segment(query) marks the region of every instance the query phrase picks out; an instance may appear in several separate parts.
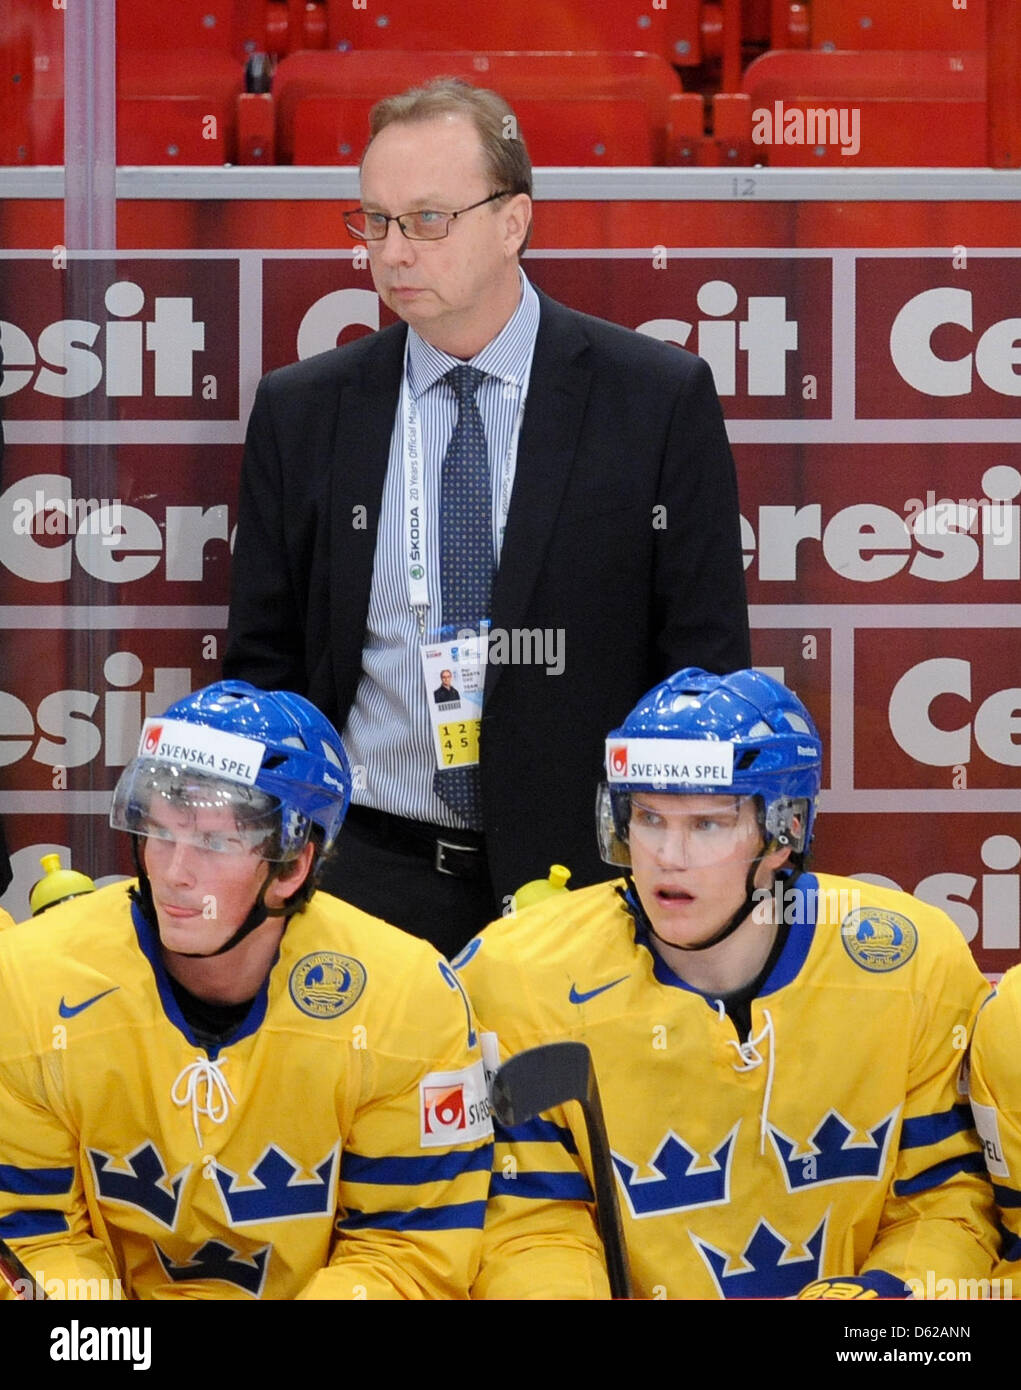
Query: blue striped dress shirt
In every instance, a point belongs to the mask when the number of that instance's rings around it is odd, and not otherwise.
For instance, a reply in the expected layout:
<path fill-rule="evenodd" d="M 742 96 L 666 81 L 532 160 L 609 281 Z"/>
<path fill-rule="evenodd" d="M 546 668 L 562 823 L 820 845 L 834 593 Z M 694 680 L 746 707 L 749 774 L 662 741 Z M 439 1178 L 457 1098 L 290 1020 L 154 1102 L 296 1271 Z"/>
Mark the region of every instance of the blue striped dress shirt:
<path fill-rule="evenodd" d="M 356 775 L 353 801 L 398 815 L 454 828 L 461 825 L 460 818 L 433 793 L 435 757 L 420 651 L 419 623 L 410 601 L 404 551 L 404 419 L 399 405 L 394 424 L 381 507 L 360 680 L 342 737 Z M 406 381 L 418 412 L 423 448 L 423 506 L 426 523 L 425 563 L 430 603 L 426 623 L 426 641 L 435 641 L 441 627 L 438 519 L 442 462 L 456 423 L 457 397 L 443 378 L 459 361 L 429 344 L 410 328 Z M 499 334 L 469 362 L 487 374 L 476 395 L 485 430 L 490 469 L 494 555 L 500 558 L 499 501 L 502 464 L 508 453 L 538 329 L 539 307 L 537 294 L 521 272 L 522 291 L 517 309 Z"/>

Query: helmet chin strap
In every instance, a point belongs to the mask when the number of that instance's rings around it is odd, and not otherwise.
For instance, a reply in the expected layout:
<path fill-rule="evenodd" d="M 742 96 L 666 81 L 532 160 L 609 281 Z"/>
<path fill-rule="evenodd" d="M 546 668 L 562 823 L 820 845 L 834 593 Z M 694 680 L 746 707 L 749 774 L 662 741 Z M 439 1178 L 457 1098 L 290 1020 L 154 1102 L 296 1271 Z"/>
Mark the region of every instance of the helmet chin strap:
<path fill-rule="evenodd" d="M 271 908 L 265 905 L 265 894 L 277 871 L 271 866 L 268 874 L 260 889 L 255 902 L 241 924 L 222 946 L 211 952 L 173 952 L 187 959 L 211 959 L 229 952 L 266 921 L 270 917 L 286 917 L 291 909 L 285 907 Z M 149 880 L 144 868 L 139 847 L 140 836 L 132 835 L 132 851 L 139 887 L 128 890 L 132 900 L 136 902 L 149 925 L 158 933 L 158 921 Z"/>
<path fill-rule="evenodd" d="M 624 900 L 632 911 L 637 913 L 640 921 L 657 940 L 674 949 L 694 953 L 711 949 L 730 937 L 744 922 L 752 912 L 757 902 L 755 880 L 758 867 L 772 849 L 785 847 L 780 843 L 770 848 L 765 846 L 757 856 L 750 861 L 745 884 L 745 897 L 736 911 L 708 940 L 697 944 L 685 945 L 667 940 L 656 931 L 642 903 L 630 871 L 626 875 L 628 890 Z"/>
<path fill-rule="evenodd" d="M 693 953 L 711 949 L 732 935 L 745 921 L 756 904 L 754 880 L 758 865 L 764 856 L 760 855 L 751 861 L 746 879 L 744 900 L 733 915 L 706 941 L 697 944 L 683 945 L 664 939 L 655 929 L 642 903 L 631 873 L 627 872 L 628 891 L 625 900 L 632 911 L 637 913 L 641 922 L 656 939 L 671 948 Z"/>

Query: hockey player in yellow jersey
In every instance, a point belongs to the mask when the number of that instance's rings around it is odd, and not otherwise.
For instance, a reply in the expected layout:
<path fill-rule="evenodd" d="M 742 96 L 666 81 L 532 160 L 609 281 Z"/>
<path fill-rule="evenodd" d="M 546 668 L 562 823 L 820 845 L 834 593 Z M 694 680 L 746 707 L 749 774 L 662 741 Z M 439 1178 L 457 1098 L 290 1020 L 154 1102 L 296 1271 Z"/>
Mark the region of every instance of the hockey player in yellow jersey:
<path fill-rule="evenodd" d="M 476 1024 L 449 964 L 430 947 L 315 889 L 319 866 L 339 832 L 351 791 L 351 775 L 336 731 L 299 696 L 226 681 L 191 695 L 143 727 L 140 749 L 114 792 L 110 822 L 134 837 L 138 886 L 109 886 L 3 934 L 0 949 L 0 1234 L 50 1297 L 200 1298 L 466 1298 L 477 1268 L 492 1145 Z"/>
<path fill-rule="evenodd" d="M 970 1088 L 972 1108 L 999 1211 L 1003 1241 L 1001 1262 L 994 1275 L 1001 1282 L 996 1291 L 999 1297 L 1021 1299 L 1021 1062 L 1021 966 L 1015 966 L 1004 975 L 993 996 L 987 1000 L 976 1023 L 970 1057 Z"/>
<path fill-rule="evenodd" d="M 502 1056 L 563 1038 L 588 1044 L 602 1096 L 636 1295 L 643 1298 L 910 1297 L 927 1273 L 978 1278 L 990 1273 L 995 1243 L 991 1196 L 959 1074 L 973 1019 L 988 990 L 957 927 L 945 914 L 903 893 L 803 870 L 820 783 L 822 746 L 807 710 L 787 688 L 756 670 L 719 677 L 688 668 L 651 691 L 608 740 L 597 822 L 604 859 L 625 871 L 621 880 L 559 895 L 487 928 L 455 961 L 485 1029 L 497 1032 Z M 581 1116 L 570 1103 L 529 1123 L 498 1131 L 478 1298 L 605 1298 L 607 1284 L 591 1214 L 591 1172 Z"/>

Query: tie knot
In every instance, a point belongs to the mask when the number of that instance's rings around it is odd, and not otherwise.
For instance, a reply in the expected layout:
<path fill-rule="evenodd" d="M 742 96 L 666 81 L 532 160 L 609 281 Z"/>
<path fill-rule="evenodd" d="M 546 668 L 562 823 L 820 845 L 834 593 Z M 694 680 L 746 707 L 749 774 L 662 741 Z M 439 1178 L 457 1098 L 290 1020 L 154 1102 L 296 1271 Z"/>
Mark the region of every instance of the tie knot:
<path fill-rule="evenodd" d="M 482 371 L 467 364 L 460 364 L 447 373 L 445 378 L 450 384 L 457 398 L 460 407 L 473 404 L 476 390 L 486 374 Z"/>

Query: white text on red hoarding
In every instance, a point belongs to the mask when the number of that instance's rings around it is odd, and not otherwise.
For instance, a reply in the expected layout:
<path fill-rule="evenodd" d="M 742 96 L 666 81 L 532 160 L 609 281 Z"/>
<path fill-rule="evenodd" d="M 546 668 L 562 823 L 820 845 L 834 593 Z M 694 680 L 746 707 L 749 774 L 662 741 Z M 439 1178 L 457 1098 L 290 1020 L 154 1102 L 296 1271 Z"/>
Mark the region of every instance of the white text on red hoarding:
<path fill-rule="evenodd" d="M 84 396 L 96 389 L 105 376 L 105 395 L 118 399 L 143 396 L 144 351 L 152 353 L 154 368 L 153 393 L 158 397 L 188 397 L 193 393 L 193 356 L 205 348 L 205 324 L 193 318 L 194 301 L 191 297 L 155 296 L 151 320 L 130 322 L 146 304 L 144 290 L 132 281 L 120 281 L 107 287 L 104 304 L 115 320 L 104 323 L 69 318 L 50 323 L 40 331 L 36 345 L 22 328 L 0 319 L 0 342 L 3 348 L 4 370 L 0 396 L 9 396 L 29 385 L 39 394 L 66 399 Z M 102 334 L 102 351 L 90 350 Z"/>
<path fill-rule="evenodd" d="M 934 397 L 962 396 L 971 393 L 973 367 L 984 384 L 996 393 L 1021 397 L 1021 318 L 1006 318 L 992 324 L 980 334 L 973 351 L 952 360 L 939 356 L 932 349 L 932 334 L 945 325 L 956 325 L 972 333 L 972 293 L 966 289 L 939 287 L 921 292 L 906 303 L 894 319 L 890 333 L 890 351 L 893 362 L 902 379 L 919 392 Z"/>

